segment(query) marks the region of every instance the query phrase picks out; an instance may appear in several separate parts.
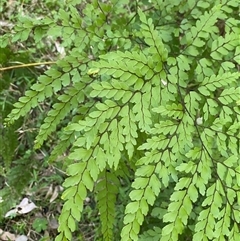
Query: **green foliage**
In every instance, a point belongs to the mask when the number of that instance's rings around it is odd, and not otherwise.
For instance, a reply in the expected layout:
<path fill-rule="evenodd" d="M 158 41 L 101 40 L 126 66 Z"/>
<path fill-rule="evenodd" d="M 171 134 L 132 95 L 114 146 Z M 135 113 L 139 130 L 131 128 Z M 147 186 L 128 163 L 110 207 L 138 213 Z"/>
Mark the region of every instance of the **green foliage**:
<path fill-rule="evenodd" d="M 59 132 L 59 142 L 54 148 L 49 158 L 50 163 L 63 154 L 67 154 L 68 167 L 62 197 L 64 202 L 59 221 L 58 235 L 55 241 L 71 240 L 81 218 L 87 193 L 95 192 L 99 211 L 103 240 L 115 240 L 114 233 L 115 202 L 121 185 L 122 176 L 119 172 L 129 169 L 135 174 L 133 178 L 130 173 L 125 173 L 133 180 L 121 232 L 121 240 L 151 240 L 172 241 L 189 238 L 193 240 L 239 240 L 240 206 L 240 146 L 239 101 L 240 97 L 239 74 L 239 55 L 238 0 L 225 1 L 163 1 L 159 0 L 147 1 L 70 1 L 66 5 L 62 4 L 59 11 L 52 17 L 46 17 L 34 22 L 28 17 L 20 18 L 19 23 L 15 28 L 16 34 L 1 37 L 3 47 L 8 42 L 25 41 L 33 33 L 37 42 L 46 35 L 50 36 L 54 39 L 60 38 L 67 54 L 43 74 L 16 104 L 6 119 L 7 125 L 12 123 L 43 102 L 55 98 L 57 99 L 46 115 L 35 141 L 35 148 L 40 148 L 50 137 L 52 133 Z M 158 220 L 156 228 L 149 224 L 153 218 Z M 66 126 L 58 129 L 64 120 L 68 120 Z M 158 214 L 149 211 L 155 207 Z"/>
<path fill-rule="evenodd" d="M 26 134 L 24 139 L 18 136 L 19 129 L 27 122 L 22 118 L 18 119 L 15 123 L 7 128 L 3 128 L 3 121 L 11 111 L 13 108 L 13 103 L 17 101 L 20 92 L 30 83 L 26 81 L 36 76 L 29 70 L 14 70 L 7 72 L 0 72 L 0 125 L 0 196 L 4 200 L 0 204 L 0 219 L 1 221 L 5 214 L 10 209 L 28 183 L 31 177 L 31 171 L 33 164 L 30 159 L 34 151 L 26 149 L 32 149 L 33 138 L 31 138 L 31 134 Z M 30 57 L 24 52 L 15 54 L 11 48 L 2 48 L 0 56 L 0 65 L 3 66 L 10 62 L 16 62 L 29 61 Z M 26 169 L 26 165 L 28 165 L 29 169 Z M 23 146 L 26 147 L 23 151 Z"/>
<path fill-rule="evenodd" d="M 118 192 L 119 181 L 117 177 L 112 173 L 105 171 L 98 177 L 100 178 L 96 186 L 98 205 L 100 216 L 101 225 L 102 225 L 103 240 L 113 240 L 114 238 L 113 229 L 115 209 L 116 196 Z"/>
<path fill-rule="evenodd" d="M 36 129 L 33 125 L 39 125 L 41 121 L 41 107 L 19 119 L 12 125 L 4 129 L 4 120 L 13 108 L 13 105 L 18 99 L 32 84 L 35 80 L 44 70 L 43 66 L 36 68 L 30 67 L 22 68 L 23 65 L 43 57 L 49 50 L 43 42 L 36 44 L 30 37 L 27 44 L 21 42 L 11 43 L 9 39 L 10 34 L 14 32 L 13 28 L 18 18 L 24 11 L 28 12 L 33 5 L 29 5 L 30 1 L 6 1 L 0 1 L 0 36 L 1 34 L 0 49 L 0 200 L 0 225 L 3 230 L 9 229 L 8 231 L 14 230 L 14 232 L 21 231 L 14 227 L 22 224 L 20 218 L 14 217 L 18 220 L 4 218 L 6 213 L 18 204 L 19 199 L 27 193 L 32 192 L 31 187 L 36 188 L 41 182 L 39 176 L 45 168 L 36 156 L 43 156 L 38 154 L 33 150 L 34 137 L 36 134 Z M 36 183 L 33 179 L 33 175 L 38 177 Z M 27 228 L 31 229 L 31 225 L 26 225 Z M 45 11 L 41 8 L 37 10 L 43 10 L 41 14 Z M 58 4 L 54 6 L 57 8 Z"/>
<path fill-rule="evenodd" d="M 36 230 L 38 232 L 45 231 L 47 229 L 47 225 L 48 223 L 46 219 L 44 218 L 36 218 L 33 223 L 32 225 L 35 231 Z"/>

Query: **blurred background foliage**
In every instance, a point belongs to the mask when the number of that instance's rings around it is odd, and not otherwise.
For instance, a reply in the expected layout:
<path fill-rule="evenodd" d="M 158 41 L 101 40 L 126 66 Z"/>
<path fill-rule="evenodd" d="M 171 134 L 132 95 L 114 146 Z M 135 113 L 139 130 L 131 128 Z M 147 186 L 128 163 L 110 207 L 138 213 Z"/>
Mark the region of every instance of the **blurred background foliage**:
<path fill-rule="evenodd" d="M 62 182 L 62 176 L 65 172 L 57 172 L 55 167 L 48 167 L 45 157 L 49 147 L 45 145 L 41 152 L 37 152 L 33 150 L 34 139 L 37 132 L 36 126 L 40 125 L 42 119 L 45 111 L 49 107 L 46 105 L 40 106 L 29 115 L 22 118 L 7 128 L 3 128 L 3 120 L 9 114 L 18 98 L 35 82 L 37 78 L 48 66 L 41 66 L 31 67 L 11 68 L 0 72 L 0 199 L 0 230 L 18 235 L 32 233 L 31 240 L 50 240 L 45 238 L 56 234 L 56 225 L 50 230 L 48 225 L 42 225 L 39 229 L 39 216 L 44 218 L 42 224 L 47 221 L 56 220 L 56 214 L 51 213 L 54 205 L 59 205 L 58 194 L 54 202 L 49 205 L 49 200 L 53 194 L 50 189 L 55 188 Z M 26 43 L 17 42 L 13 44 L 8 43 L 6 47 L 0 49 L 0 68 L 15 66 L 38 62 L 51 61 L 59 54 L 52 44 L 45 45 L 42 41 L 37 46 L 31 36 Z M 56 11 L 61 1 L 20 1 L 0 0 L 0 35 L 11 33 L 18 18 L 19 14 L 30 14 L 36 18 L 44 14 L 51 14 L 53 10 Z M 38 208 L 34 215 L 30 214 L 9 218 L 5 218 L 5 214 L 19 203 L 26 196 L 37 205 Z M 50 197 L 45 197 L 48 192 Z"/>

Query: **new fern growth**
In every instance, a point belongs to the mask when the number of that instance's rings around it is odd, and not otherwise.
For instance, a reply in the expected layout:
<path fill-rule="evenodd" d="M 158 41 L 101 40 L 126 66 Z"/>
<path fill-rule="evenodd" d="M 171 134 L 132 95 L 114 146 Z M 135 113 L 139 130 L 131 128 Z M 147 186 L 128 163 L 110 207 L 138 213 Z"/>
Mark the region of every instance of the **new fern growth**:
<path fill-rule="evenodd" d="M 71 161 L 67 171 L 68 176 L 63 184 L 65 188 L 62 197 L 64 203 L 59 220 L 58 234 L 56 241 L 70 241 L 80 219 L 84 202 L 88 192 L 95 192 L 97 201 L 104 241 L 117 240 L 114 227 L 114 206 L 121 184 L 118 172 L 124 165 L 126 169 L 131 166 L 135 172 L 129 196 L 130 200 L 126 207 L 121 234 L 121 241 L 150 240 L 152 236 L 162 241 L 176 241 L 186 237 L 195 241 L 204 240 L 227 240 L 238 241 L 240 237 L 240 112 L 239 103 L 240 98 L 239 71 L 240 57 L 238 14 L 238 0 L 206 1 L 200 0 L 182 1 L 123 1 L 70 1 L 67 6 L 63 4 L 61 9 L 54 19 L 49 18 L 16 27 L 16 31 L 24 31 L 30 34 L 36 27 L 43 28 L 43 34 L 61 38 L 68 55 L 57 62 L 55 66 L 46 71 L 15 105 L 15 109 L 7 117 L 6 122 L 11 123 L 27 113 L 41 102 L 57 96 L 57 101 L 48 112 L 36 138 L 35 147 L 40 148 L 65 117 L 71 117 L 71 121 L 61 130 L 59 142 L 54 148 L 48 160 L 53 161 L 70 148 L 70 152 L 67 158 Z M 152 207 L 161 208 L 164 201 L 168 203 L 165 214 L 159 218 L 159 227 L 147 227 L 144 221 L 150 217 Z M 25 40 L 25 36 L 18 34 L 13 37 L 12 41 Z M 150 229 L 143 233 L 141 229 L 142 225 Z"/>

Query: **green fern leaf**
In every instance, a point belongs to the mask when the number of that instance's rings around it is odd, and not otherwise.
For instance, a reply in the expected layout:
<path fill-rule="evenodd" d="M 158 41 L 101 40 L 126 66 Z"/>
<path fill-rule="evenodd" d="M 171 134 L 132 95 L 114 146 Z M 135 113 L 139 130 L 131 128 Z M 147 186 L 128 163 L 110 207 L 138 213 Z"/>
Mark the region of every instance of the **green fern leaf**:
<path fill-rule="evenodd" d="M 105 171 L 99 175 L 99 180 L 96 186 L 98 205 L 100 214 L 100 218 L 102 227 L 103 240 L 110 241 L 114 239 L 114 235 L 113 230 L 115 211 L 114 212 L 115 206 L 116 196 L 118 192 L 119 181 L 115 175 L 109 172 Z"/>

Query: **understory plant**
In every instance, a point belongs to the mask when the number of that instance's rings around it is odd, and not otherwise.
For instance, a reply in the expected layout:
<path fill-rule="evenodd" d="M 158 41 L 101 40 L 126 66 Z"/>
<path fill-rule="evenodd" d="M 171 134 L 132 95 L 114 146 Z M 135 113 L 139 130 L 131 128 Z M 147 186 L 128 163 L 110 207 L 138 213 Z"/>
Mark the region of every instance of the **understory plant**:
<path fill-rule="evenodd" d="M 6 119 L 6 128 L 22 116 L 26 115 L 41 103 L 52 101 L 53 103 L 44 120 L 35 139 L 35 148 L 38 149 L 54 135 L 58 136 L 58 143 L 52 148 L 48 158 L 49 164 L 60 158 L 68 165 L 66 178 L 63 184 L 65 189 L 62 195 L 63 205 L 59 219 L 58 235 L 55 241 L 67 241 L 74 240 L 74 233 L 80 220 L 86 198 L 91 191 L 94 195 L 99 213 L 102 235 L 98 240 L 110 241 L 151 240 L 169 241 L 186 240 L 203 241 L 214 240 L 240 241 L 240 107 L 239 62 L 240 50 L 239 41 L 238 0 L 174 0 L 129 1 L 125 0 L 99 1 L 61 0 L 60 9 L 50 16 L 44 16 L 38 19 L 28 16 L 20 16 L 13 33 L 6 34 L 0 38 L 2 47 L 20 41 L 27 41 L 29 36 L 34 36 L 37 43 L 49 38 L 53 41 L 59 41 L 65 52 L 20 98 Z M 130 194 L 125 198 L 129 201 L 125 208 L 123 223 L 119 224 L 115 217 L 115 206 L 125 177 L 132 180 Z M 115 231 L 122 225 L 121 234 Z"/>
<path fill-rule="evenodd" d="M 34 141 L 37 131 L 37 127 L 43 118 L 43 112 L 47 105 L 40 105 L 28 116 L 20 118 L 7 128 L 3 128 L 3 124 L 4 120 L 14 107 L 13 105 L 23 93 L 35 83 L 36 79 L 47 68 L 42 63 L 48 54 L 50 47 L 45 45 L 43 41 L 39 43 L 32 40 L 37 38 L 32 35 L 29 37 L 27 42 L 20 41 L 10 42 L 8 37 L 10 33 L 15 34 L 14 27 L 19 18 L 18 13 L 21 15 L 31 12 L 32 8 L 39 8 L 35 15 L 44 13 L 48 4 L 47 14 L 51 9 L 46 0 L 43 4 L 28 4 L 32 1 L 8 1 L 4 0 L 0 2 L 0 34 L 1 38 L 0 43 L 0 230 L 17 231 L 15 225 L 21 225 L 19 218 L 15 224 L 13 219 L 4 218 L 6 213 L 17 205 L 20 201 L 23 195 L 29 194 L 32 187 L 41 183 L 39 174 L 43 173 L 44 169 L 42 160 L 45 147 L 38 151 L 33 149 Z M 38 176 L 38 181 L 33 185 L 35 176 Z M 39 59 L 40 64 L 30 63 Z M 52 58 L 56 51 L 50 53 Z M 55 9 L 57 9 L 58 4 L 55 4 Z M 32 68 L 37 65 L 38 68 Z M 38 199 L 35 194 L 34 198 Z"/>

